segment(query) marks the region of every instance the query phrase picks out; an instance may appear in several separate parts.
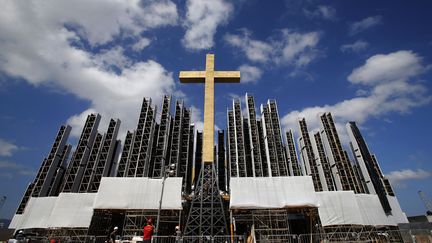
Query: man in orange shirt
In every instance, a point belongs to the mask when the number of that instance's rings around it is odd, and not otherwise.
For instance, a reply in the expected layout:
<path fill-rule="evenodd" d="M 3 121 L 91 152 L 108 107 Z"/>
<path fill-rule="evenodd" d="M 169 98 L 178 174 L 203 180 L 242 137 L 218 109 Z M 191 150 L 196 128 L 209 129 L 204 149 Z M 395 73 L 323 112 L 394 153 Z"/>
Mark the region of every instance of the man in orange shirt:
<path fill-rule="evenodd" d="M 154 227 L 152 223 L 152 218 L 148 219 L 147 224 L 143 229 L 143 242 L 146 243 L 150 243 L 151 241 L 152 236 L 154 232 Z"/>

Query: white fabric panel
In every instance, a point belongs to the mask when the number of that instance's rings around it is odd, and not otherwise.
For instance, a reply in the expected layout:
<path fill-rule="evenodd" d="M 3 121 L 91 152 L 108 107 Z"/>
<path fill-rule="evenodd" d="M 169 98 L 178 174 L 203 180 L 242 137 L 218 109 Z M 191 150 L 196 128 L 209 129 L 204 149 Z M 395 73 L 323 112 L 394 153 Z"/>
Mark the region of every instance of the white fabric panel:
<path fill-rule="evenodd" d="M 243 209 L 282 208 L 305 207 L 318 207 L 318 202 L 315 193 L 311 176 L 293 176 L 291 177 L 231 177 L 230 182 L 231 191 L 230 198 L 230 209 Z"/>
<path fill-rule="evenodd" d="M 34 228 L 47 228 L 47 223 L 55 204 L 57 200 L 57 197 L 44 197 L 36 198 L 32 197 L 29 201 L 22 216 L 21 229 Z"/>
<path fill-rule="evenodd" d="M 391 207 L 392 209 L 392 214 L 393 215 L 389 216 L 395 224 L 404 223 L 409 223 L 408 219 L 407 219 L 406 215 L 402 210 L 398 201 L 396 197 L 391 196 L 387 196 L 388 199 Z"/>
<path fill-rule="evenodd" d="M 10 223 L 8 228 L 11 229 L 20 229 L 22 218 L 23 215 L 21 214 L 15 214 L 12 219 Z"/>
<path fill-rule="evenodd" d="M 363 225 L 364 223 L 362 216 L 360 212 L 360 208 L 357 202 L 355 195 L 353 191 L 328 191 L 324 192 L 317 192 L 316 194 L 320 205 L 318 209 L 321 222 L 323 226 L 338 225 L 350 224 L 357 225 Z"/>
<path fill-rule="evenodd" d="M 93 213 L 93 203 L 97 193 L 60 193 L 57 200 L 50 217 L 47 223 L 47 227 L 64 227 L 68 228 L 81 227 L 89 227 Z"/>
<path fill-rule="evenodd" d="M 377 195 L 373 194 L 356 194 L 356 199 L 360 209 L 364 222 L 364 224 L 368 225 L 379 226 L 391 225 L 393 226 L 397 225 L 391 218 L 386 215 L 384 211 Z"/>
<path fill-rule="evenodd" d="M 152 179 L 144 177 L 139 178 L 125 177 L 103 177 L 94 203 L 94 209 L 158 209 L 162 184 L 162 179 Z M 178 177 L 171 177 L 166 179 L 163 197 L 162 209 L 182 210 L 181 198 L 182 184 L 182 178 Z"/>

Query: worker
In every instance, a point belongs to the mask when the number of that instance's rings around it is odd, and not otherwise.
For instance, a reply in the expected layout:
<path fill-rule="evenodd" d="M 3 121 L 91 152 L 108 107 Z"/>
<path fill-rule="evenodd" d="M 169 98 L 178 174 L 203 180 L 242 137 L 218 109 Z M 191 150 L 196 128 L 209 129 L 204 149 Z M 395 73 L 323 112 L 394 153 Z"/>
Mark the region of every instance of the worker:
<path fill-rule="evenodd" d="M 109 242 L 111 243 L 115 243 L 117 233 L 118 229 L 118 228 L 116 225 L 111 233 L 110 232 L 109 238 Z"/>
<path fill-rule="evenodd" d="M 143 243 L 150 243 L 151 241 L 152 236 L 154 232 L 154 228 L 153 223 L 151 218 L 150 217 L 147 221 L 147 225 L 143 227 Z"/>
<path fill-rule="evenodd" d="M 180 227 L 178 224 L 175 228 L 175 232 L 176 236 L 175 241 L 177 243 L 183 242 L 181 240 L 181 232 Z"/>

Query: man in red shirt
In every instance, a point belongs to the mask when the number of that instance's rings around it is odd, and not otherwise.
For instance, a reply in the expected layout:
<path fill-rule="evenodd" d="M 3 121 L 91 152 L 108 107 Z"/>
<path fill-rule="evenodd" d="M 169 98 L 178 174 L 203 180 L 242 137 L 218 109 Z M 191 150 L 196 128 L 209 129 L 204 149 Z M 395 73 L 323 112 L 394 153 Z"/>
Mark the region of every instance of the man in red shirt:
<path fill-rule="evenodd" d="M 143 242 L 146 243 L 150 243 L 151 241 L 152 236 L 154 231 L 154 227 L 152 223 L 152 218 L 148 219 L 147 224 L 143 229 Z"/>

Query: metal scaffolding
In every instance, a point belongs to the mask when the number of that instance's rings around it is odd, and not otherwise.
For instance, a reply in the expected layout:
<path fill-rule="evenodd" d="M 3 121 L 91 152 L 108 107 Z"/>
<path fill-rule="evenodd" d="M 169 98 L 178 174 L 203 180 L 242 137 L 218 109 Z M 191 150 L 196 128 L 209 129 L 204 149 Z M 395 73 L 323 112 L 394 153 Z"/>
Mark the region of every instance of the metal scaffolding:
<path fill-rule="evenodd" d="M 245 100 L 247 108 L 247 112 L 249 131 L 249 143 L 251 159 L 253 167 L 252 166 L 253 172 L 253 177 L 263 177 L 263 172 L 261 156 L 259 137 L 255 107 L 254 97 L 246 93 Z"/>
<path fill-rule="evenodd" d="M 327 157 L 325 153 L 324 146 L 321 137 L 320 132 L 316 132 L 314 135 L 315 145 L 316 143 L 317 155 L 315 156 L 318 156 L 324 175 L 327 188 L 328 191 L 335 191 L 336 189 L 335 183 L 334 180 L 332 172 L 331 174 L 331 169 L 330 164 Z"/>
<path fill-rule="evenodd" d="M 183 109 L 183 104 L 184 105 L 182 101 L 176 101 L 175 113 L 171 135 L 171 146 L 169 147 L 170 155 L 170 164 L 180 165 L 180 158 L 182 133 L 183 113 L 186 109 Z M 176 177 L 178 175 L 181 169 L 177 165 L 177 169 L 175 173 Z"/>
<path fill-rule="evenodd" d="M 304 118 L 299 120 L 299 128 L 301 135 L 299 139 L 300 148 L 302 161 L 305 166 L 306 170 L 306 175 L 311 175 L 313 180 L 315 191 L 323 191 L 323 186 L 320 180 L 319 172 L 317 162 L 316 164 L 315 156 L 312 145 L 307 126 L 306 122 Z"/>
<path fill-rule="evenodd" d="M 149 170 L 152 153 L 152 146 L 154 137 L 155 119 L 157 107 L 151 107 L 151 99 L 150 99 L 146 117 L 144 124 L 141 143 L 141 146 L 139 154 L 138 161 L 136 169 L 136 177 L 149 177 Z"/>
<path fill-rule="evenodd" d="M 34 182 L 30 183 L 29 183 L 24 194 L 16 211 L 16 214 L 23 214 L 25 209 L 25 207 L 31 196 L 34 186 Z"/>
<path fill-rule="evenodd" d="M 271 177 L 275 177 L 285 175 L 287 175 L 286 163 L 281 163 L 281 159 L 278 152 L 277 144 L 275 140 L 278 133 L 273 129 L 272 122 L 272 115 L 268 104 L 261 104 L 261 116 L 263 127 L 263 133 L 265 144 L 265 151 L 266 155 L 267 163 L 269 167 L 270 175 Z"/>
<path fill-rule="evenodd" d="M 129 156 L 131 153 L 132 143 L 134 139 L 134 132 L 128 131 L 127 132 L 125 139 L 123 150 L 121 155 L 117 171 L 116 177 L 122 177 L 126 176 L 126 171 L 127 173 L 128 167 Z"/>
<path fill-rule="evenodd" d="M 126 177 L 135 177 L 142 176 L 143 172 L 143 164 L 138 170 L 138 161 L 141 153 L 142 147 L 142 143 L 145 123 L 147 116 L 147 112 L 150 107 L 151 99 L 143 98 L 140 114 L 138 121 L 137 128 L 134 134 L 131 149 L 129 155 L 129 164 L 128 162 Z"/>
<path fill-rule="evenodd" d="M 90 114 L 87 118 L 76 149 L 73 156 L 71 161 L 68 166 L 62 188 L 61 192 L 78 192 L 78 191 L 82 178 L 88 159 L 94 141 L 97 133 L 97 130 L 101 117 L 99 114 Z"/>
<path fill-rule="evenodd" d="M 106 133 L 105 134 L 102 141 L 98 157 L 97 155 L 97 160 L 93 168 L 93 173 L 92 173 L 87 192 L 97 192 L 102 178 L 110 175 L 112 166 L 116 157 L 116 152 L 117 142 L 116 140 L 120 124 L 120 120 L 111 119 Z"/>
<path fill-rule="evenodd" d="M 226 172 L 225 147 L 225 143 L 224 130 L 219 130 L 218 132 L 217 139 L 218 143 L 217 150 L 217 171 L 219 187 L 219 190 L 223 191 L 227 191 L 226 186 Z"/>
<path fill-rule="evenodd" d="M 171 100 L 170 96 L 165 95 L 163 99 L 160 124 L 158 130 L 158 134 L 155 151 L 154 155 L 154 159 L 152 171 L 152 177 L 157 178 L 162 178 L 162 171 L 167 162 L 165 160 L 168 147 L 168 138 L 170 134 L 170 124 L 171 118 L 170 114 Z"/>
<path fill-rule="evenodd" d="M 351 190 L 355 191 L 355 187 L 351 172 L 352 171 L 351 167 L 345 157 L 340 140 L 335 127 L 332 117 L 330 113 L 325 113 L 319 117 L 324 131 L 323 136 L 323 140 L 326 145 L 326 149 L 331 165 L 335 167 L 332 171 L 333 175 L 339 175 L 335 177 L 335 183 L 338 190 Z M 338 188 L 339 181 L 340 179 L 340 188 Z"/>
<path fill-rule="evenodd" d="M 293 132 L 290 128 L 290 130 L 286 132 L 286 147 L 287 159 L 289 166 L 290 175 L 293 176 L 302 176 L 302 170 L 299 163 L 295 146 Z"/>
<path fill-rule="evenodd" d="M 55 178 L 54 176 L 57 170 L 60 166 L 62 162 L 61 160 L 61 156 L 67 141 L 69 135 L 71 130 L 71 127 L 67 125 L 62 125 L 59 130 L 56 137 L 54 142 L 51 148 L 51 150 L 47 158 L 45 158 L 40 168 L 38 175 L 35 180 L 35 184 L 32 193 L 32 197 L 43 197 L 49 195 L 49 190 L 53 183 Z"/>
<path fill-rule="evenodd" d="M 284 146 L 283 148 L 281 129 L 276 101 L 274 100 L 268 100 L 268 105 L 270 116 L 270 118 L 272 133 L 266 134 L 273 136 L 274 143 L 277 161 L 279 169 L 279 175 L 282 176 L 289 176 L 288 171 L 287 162 L 285 157 Z"/>
<path fill-rule="evenodd" d="M 191 111 L 183 106 L 182 108 L 183 110 L 182 124 L 181 131 L 179 135 L 181 136 L 179 158 L 178 163 L 176 166 L 177 172 L 177 176 L 179 177 L 183 177 L 183 184 L 182 186 L 183 190 L 181 191 L 189 191 L 191 190 L 187 187 L 189 186 L 187 182 L 189 167 L 189 157 L 190 127 L 190 121 Z"/>
<path fill-rule="evenodd" d="M 236 154 L 237 147 L 236 149 L 235 127 L 234 120 L 234 114 L 232 110 L 228 110 L 227 113 L 227 127 L 228 125 L 227 141 L 228 145 L 227 146 L 228 150 L 227 152 L 228 158 L 228 162 L 229 166 L 228 166 L 230 173 L 229 172 L 230 177 L 237 177 L 238 175 L 237 152 Z"/>
<path fill-rule="evenodd" d="M 183 180 L 185 185 L 185 190 L 183 191 L 187 194 L 190 194 L 192 189 L 193 174 L 194 160 L 194 145 L 195 125 L 191 124 L 189 127 L 188 155 L 187 168 L 186 174 Z"/>
<path fill-rule="evenodd" d="M 236 159 L 238 171 L 238 176 L 240 177 L 244 177 L 248 176 L 247 173 L 247 168 L 246 164 L 244 140 L 243 129 L 244 129 L 243 124 L 240 101 L 239 99 L 235 99 L 234 101 L 233 99 L 233 115 L 235 144 L 236 150 L 235 148 Z"/>
<path fill-rule="evenodd" d="M 264 177 L 268 177 L 270 172 L 269 171 L 269 165 L 267 161 L 266 147 L 265 142 L 264 132 L 263 125 L 261 120 L 257 120 L 257 126 L 259 138 L 259 142 L 260 150 L 262 165 L 263 175 Z"/>
<path fill-rule="evenodd" d="M 81 184 L 80 185 L 79 192 L 84 193 L 88 191 L 90 187 L 89 184 L 90 186 L 91 179 L 94 172 L 95 165 L 98 159 L 99 153 L 101 147 L 103 136 L 99 133 L 98 133 L 93 144 L 87 164 L 83 175 Z"/>
<path fill-rule="evenodd" d="M 57 196 L 60 192 L 60 187 L 62 182 L 63 182 L 65 174 L 67 167 L 67 163 L 69 155 L 72 149 L 72 145 L 65 145 L 61 156 L 61 160 L 62 162 L 55 174 L 55 178 L 50 189 L 49 196 Z"/>
<path fill-rule="evenodd" d="M 195 152 L 194 169 L 193 177 L 192 179 L 194 188 L 196 188 L 198 182 L 199 176 L 200 172 L 201 173 L 202 162 L 202 158 L 203 140 L 203 135 L 202 131 L 197 131 L 196 138 Z"/>

